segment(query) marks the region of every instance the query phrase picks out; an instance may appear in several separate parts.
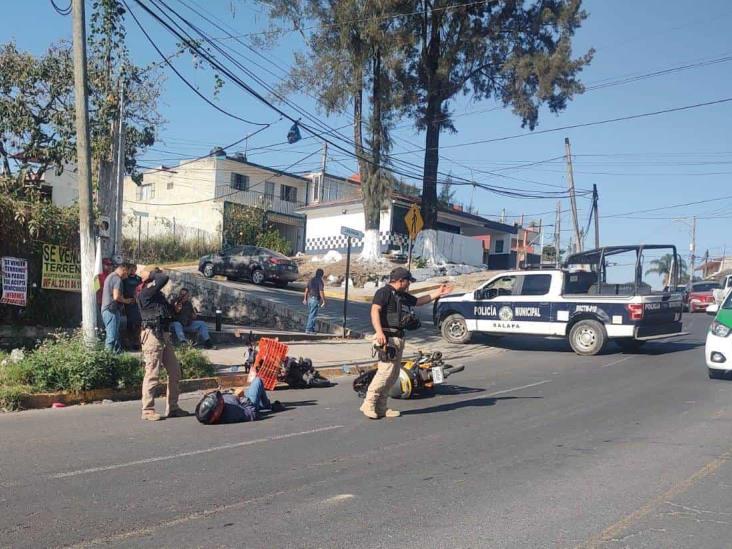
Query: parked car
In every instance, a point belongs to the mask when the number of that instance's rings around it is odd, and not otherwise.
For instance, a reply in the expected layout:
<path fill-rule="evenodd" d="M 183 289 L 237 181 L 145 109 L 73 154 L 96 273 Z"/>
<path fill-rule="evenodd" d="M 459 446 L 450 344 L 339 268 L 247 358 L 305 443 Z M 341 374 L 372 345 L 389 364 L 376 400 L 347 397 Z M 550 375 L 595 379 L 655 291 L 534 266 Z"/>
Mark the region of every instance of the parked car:
<path fill-rule="evenodd" d="M 210 278 L 216 275 L 224 275 L 231 279 L 247 279 L 258 285 L 267 282 L 271 282 L 280 287 L 286 287 L 288 283 L 297 280 L 299 275 L 297 264 L 289 258 L 284 255 L 269 249 L 249 245 L 232 247 L 218 253 L 204 256 L 199 259 L 198 269 L 205 277 Z"/>
<path fill-rule="evenodd" d="M 683 306 L 684 311 L 688 311 L 688 301 L 689 289 L 688 285 L 677 285 L 674 292 L 682 294 Z"/>
<path fill-rule="evenodd" d="M 714 379 L 720 379 L 726 377 L 732 370 L 732 292 L 728 292 L 726 298 L 720 305 L 712 304 L 707 308 L 707 313 L 716 315 L 709 329 L 705 347 L 705 354 L 709 378 Z"/>
<path fill-rule="evenodd" d="M 705 311 L 709 305 L 715 302 L 714 295 L 714 290 L 720 289 L 720 283 L 715 281 L 702 281 L 692 283 L 688 295 L 689 311 L 692 313 L 700 311 Z"/>

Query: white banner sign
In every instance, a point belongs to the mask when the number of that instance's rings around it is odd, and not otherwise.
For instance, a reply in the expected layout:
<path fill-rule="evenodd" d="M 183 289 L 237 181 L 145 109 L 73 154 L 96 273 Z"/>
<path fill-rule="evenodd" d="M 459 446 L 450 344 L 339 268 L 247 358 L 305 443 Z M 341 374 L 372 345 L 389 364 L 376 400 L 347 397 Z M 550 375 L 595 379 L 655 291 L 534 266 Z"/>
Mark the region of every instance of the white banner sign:
<path fill-rule="evenodd" d="M 27 303 L 27 281 L 28 277 L 27 262 L 25 259 L 10 257 L 2 257 L 2 296 L 0 299 L 0 303 L 5 304 L 25 307 Z"/>

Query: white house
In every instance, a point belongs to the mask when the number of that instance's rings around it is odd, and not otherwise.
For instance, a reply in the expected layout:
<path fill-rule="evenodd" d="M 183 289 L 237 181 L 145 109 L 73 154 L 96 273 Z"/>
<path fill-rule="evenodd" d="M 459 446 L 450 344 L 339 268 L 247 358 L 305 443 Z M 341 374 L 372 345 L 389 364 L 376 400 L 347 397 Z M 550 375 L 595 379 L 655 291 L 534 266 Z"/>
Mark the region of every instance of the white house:
<path fill-rule="evenodd" d="M 306 234 L 305 251 L 314 254 L 326 252 L 332 250 L 345 251 L 348 239 L 340 234 L 341 227 L 345 226 L 361 231 L 365 230 L 364 210 L 360 194 L 360 186 L 355 178 L 339 178 L 351 196 L 328 201 L 324 200 L 314 201 L 298 210 L 306 215 Z M 454 207 L 440 209 L 435 230 L 477 239 L 491 247 L 484 250 L 482 246 L 474 245 L 478 251 L 473 263 L 488 263 L 489 257 L 494 256 L 493 262 L 500 268 L 507 268 L 511 262 L 512 252 L 512 241 L 516 240 L 520 229 L 516 226 L 489 220 Z M 394 193 L 381 212 L 379 234 L 382 253 L 390 248 L 406 250 L 408 245 L 408 231 L 404 219 L 410 207 L 421 202 L 418 197 Z M 363 245 L 362 241 L 352 241 L 352 250 L 360 251 Z"/>
<path fill-rule="evenodd" d="M 170 233 L 173 225 L 180 234 L 203 234 L 207 239 L 221 242 L 228 207 L 233 204 L 263 208 L 266 212 L 266 218 L 292 246 L 293 252 L 305 250 L 305 216 L 298 210 L 307 204 L 311 182 L 308 178 L 252 163 L 239 155 L 228 156 L 221 154 L 208 157 L 184 161 L 173 167 L 162 167 L 145 171 L 142 184 L 138 185 L 127 177 L 124 186 L 125 235 L 136 236 L 138 229 L 148 235 Z"/>

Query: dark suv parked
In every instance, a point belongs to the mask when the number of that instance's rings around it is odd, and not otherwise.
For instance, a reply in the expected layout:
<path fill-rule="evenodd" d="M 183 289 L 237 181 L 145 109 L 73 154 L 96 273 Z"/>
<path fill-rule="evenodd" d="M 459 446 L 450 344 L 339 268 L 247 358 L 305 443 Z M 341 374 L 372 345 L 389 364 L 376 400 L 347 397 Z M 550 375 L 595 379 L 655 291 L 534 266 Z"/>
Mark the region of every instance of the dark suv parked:
<path fill-rule="evenodd" d="M 297 280 L 298 276 L 298 269 L 296 263 L 282 254 L 268 249 L 249 245 L 230 248 L 216 254 L 211 254 L 200 258 L 198 270 L 208 279 L 216 275 L 224 275 L 231 279 L 248 279 L 258 285 L 268 281 L 284 288 L 290 282 Z"/>

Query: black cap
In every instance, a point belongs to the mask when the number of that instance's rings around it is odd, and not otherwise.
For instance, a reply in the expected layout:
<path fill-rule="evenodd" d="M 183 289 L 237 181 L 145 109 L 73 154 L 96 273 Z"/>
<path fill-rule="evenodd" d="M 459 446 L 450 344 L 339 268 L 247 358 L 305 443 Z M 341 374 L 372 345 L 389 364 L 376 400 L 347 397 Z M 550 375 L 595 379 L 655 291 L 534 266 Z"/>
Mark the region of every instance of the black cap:
<path fill-rule="evenodd" d="M 403 267 L 397 267 L 391 271 L 390 276 L 390 281 L 396 281 L 404 279 L 408 280 L 411 282 L 416 282 L 416 279 L 412 275 L 410 271 Z"/>

